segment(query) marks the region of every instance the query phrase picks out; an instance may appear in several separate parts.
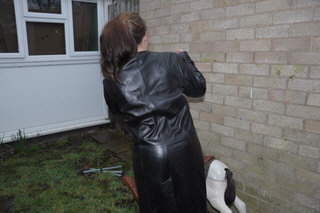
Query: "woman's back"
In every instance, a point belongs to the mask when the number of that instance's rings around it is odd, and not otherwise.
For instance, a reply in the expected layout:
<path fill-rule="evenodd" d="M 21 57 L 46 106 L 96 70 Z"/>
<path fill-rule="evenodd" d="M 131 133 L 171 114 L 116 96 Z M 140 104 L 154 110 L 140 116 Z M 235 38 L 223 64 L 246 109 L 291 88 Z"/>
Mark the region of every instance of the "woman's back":
<path fill-rule="evenodd" d="M 111 91 L 117 88 L 122 96 L 120 110 L 122 113 L 126 113 L 136 117 L 143 116 L 152 113 L 176 113 L 179 107 L 181 108 L 186 102 L 182 94 L 182 75 L 177 63 L 177 56 L 172 53 L 159 53 L 144 51 L 145 52 L 140 52 L 126 64 L 118 74 L 118 77 L 122 84 L 112 82 L 105 80 L 104 85 Z M 108 87 L 108 84 L 113 84 L 112 87 Z"/>
<path fill-rule="evenodd" d="M 187 102 L 185 96 L 183 95 L 185 79 L 183 73 L 187 71 L 181 69 L 187 66 L 180 63 L 185 63 L 182 56 L 178 56 L 176 53 L 162 52 L 163 53 L 143 51 L 137 53 L 136 57 L 132 58 L 122 69 L 119 73 L 118 77 L 122 84 L 107 80 L 104 81 L 106 99 L 114 99 L 109 101 L 117 103 L 114 110 L 118 110 L 122 113 L 126 114 L 128 119 L 134 125 L 132 130 L 135 136 L 144 141 L 155 144 L 173 142 L 185 136 L 184 131 L 192 131 L 193 125 Z M 205 82 L 201 77 L 193 79 L 198 87 L 194 88 L 194 93 L 203 93 L 205 90 Z M 117 93 L 117 96 L 112 95 Z"/>
<path fill-rule="evenodd" d="M 126 12 L 107 23 L 100 37 L 101 57 L 101 67 L 104 77 L 110 80 L 104 80 L 105 98 L 111 112 L 124 114 L 129 128 L 132 133 L 134 143 L 133 152 L 133 160 L 134 174 L 139 196 L 139 208 L 141 213 L 206 213 L 206 192 L 203 162 L 200 144 L 193 125 L 187 102 L 184 96 L 198 97 L 204 95 L 206 88 L 205 80 L 186 52 L 172 53 L 155 53 L 146 51 L 148 46 L 148 36 L 145 23 L 137 13 Z"/>

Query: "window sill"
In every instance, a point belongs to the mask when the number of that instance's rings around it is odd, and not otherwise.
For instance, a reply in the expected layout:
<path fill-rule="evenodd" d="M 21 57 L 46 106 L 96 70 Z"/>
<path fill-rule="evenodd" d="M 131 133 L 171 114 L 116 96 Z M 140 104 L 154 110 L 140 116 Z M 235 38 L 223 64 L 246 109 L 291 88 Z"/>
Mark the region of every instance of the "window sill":
<path fill-rule="evenodd" d="M 40 57 L 34 56 L 36 57 L 30 57 L 26 59 L 0 59 L 0 68 L 18 67 L 33 66 L 45 66 L 62 65 L 83 64 L 95 64 L 100 63 L 100 57 L 99 55 L 95 56 L 87 57 L 89 56 L 83 57 L 68 57 L 64 55 L 65 56 L 44 57 Z"/>

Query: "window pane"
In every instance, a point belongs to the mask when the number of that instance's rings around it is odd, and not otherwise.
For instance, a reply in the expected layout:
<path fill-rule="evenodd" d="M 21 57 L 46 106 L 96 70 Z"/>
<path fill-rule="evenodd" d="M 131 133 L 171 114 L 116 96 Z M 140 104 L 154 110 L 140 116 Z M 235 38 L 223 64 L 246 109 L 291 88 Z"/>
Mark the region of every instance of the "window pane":
<path fill-rule="evenodd" d="M 0 53 L 15 53 L 19 52 L 18 47 L 16 24 L 14 6 L 13 0 L 0 0 Z"/>
<path fill-rule="evenodd" d="M 26 22 L 27 30 L 27 35 L 28 41 L 29 55 L 48 55 L 61 54 L 65 54 L 65 41 L 64 24 L 58 23 L 48 23 L 30 22 Z"/>
<path fill-rule="evenodd" d="M 49 13 L 61 14 L 61 0 L 28 0 L 28 11 L 31 12 Z"/>
<path fill-rule="evenodd" d="M 72 2 L 73 18 L 74 41 L 75 51 L 98 51 L 98 39 L 97 16 L 97 3 L 90 3 L 74 1 Z"/>

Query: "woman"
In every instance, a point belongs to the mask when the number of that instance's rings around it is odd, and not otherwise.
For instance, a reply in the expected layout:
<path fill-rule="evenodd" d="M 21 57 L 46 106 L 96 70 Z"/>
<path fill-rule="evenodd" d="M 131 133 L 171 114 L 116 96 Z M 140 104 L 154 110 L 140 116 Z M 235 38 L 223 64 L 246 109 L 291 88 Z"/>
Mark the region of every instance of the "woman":
<path fill-rule="evenodd" d="M 206 88 L 205 80 L 186 52 L 170 53 L 166 52 L 160 53 L 147 51 L 148 43 L 148 37 L 145 23 L 137 13 L 125 12 L 106 24 L 100 38 L 101 48 L 101 66 L 104 77 L 104 87 L 105 99 L 112 113 L 123 114 L 127 125 L 132 134 L 134 143 L 133 154 L 133 163 L 135 179 L 138 191 L 140 213 L 206 213 L 206 193 L 204 172 L 201 147 L 194 127 L 188 104 L 184 95 L 194 97 L 199 97 L 204 95 Z"/>

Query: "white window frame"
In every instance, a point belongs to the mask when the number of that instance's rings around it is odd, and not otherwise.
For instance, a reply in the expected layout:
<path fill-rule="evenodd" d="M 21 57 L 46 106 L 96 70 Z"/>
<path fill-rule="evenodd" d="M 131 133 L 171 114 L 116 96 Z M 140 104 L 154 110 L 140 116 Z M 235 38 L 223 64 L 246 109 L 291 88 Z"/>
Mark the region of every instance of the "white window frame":
<path fill-rule="evenodd" d="M 0 53 L 0 58 L 22 58 L 25 56 L 24 45 L 23 33 L 21 15 L 21 11 L 19 5 L 19 0 L 13 0 L 15 13 L 16 29 L 17 33 L 18 51 L 17 53 Z"/>
<path fill-rule="evenodd" d="M 67 46 L 70 42 L 67 35 L 69 33 L 68 28 L 68 24 L 66 20 L 59 19 L 55 19 L 49 18 L 51 19 L 37 18 L 24 18 L 24 22 L 23 26 L 24 34 L 25 45 L 24 49 L 26 50 L 26 57 L 25 55 L 26 60 L 30 60 L 34 59 L 39 60 L 49 60 L 47 59 L 54 60 L 59 60 L 64 59 L 71 54 Z M 30 55 L 29 52 L 27 33 L 27 22 L 47 23 L 51 23 L 64 24 L 65 42 L 65 54 L 61 54 L 43 55 Z"/>
<path fill-rule="evenodd" d="M 66 4 L 65 0 L 61 0 L 61 14 L 55 13 L 51 13 L 33 12 L 29 12 L 28 9 L 28 2 L 27 0 L 23 0 L 23 5 L 24 17 L 30 17 L 47 18 L 53 18 L 58 19 L 56 18 L 66 19 L 67 17 L 66 10 L 67 12 Z"/>
<path fill-rule="evenodd" d="M 71 56 L 99 56 L 100 54 L 100 48 L 99 35 L 101 34 L 103 27 L 104 19 L 103 18 L 103 2 L 105 1 L 91 0 L 71 0 L 69 1 L 68 2 L 68 11 L 70 15 L 70 18 L 68 19 L 70 28 L 69 27 L 70 32 L 69 34 L 70 44 L 69 48 L 70 50 Z M 72 6 L 72 2 L 75 1 L 91 3 L 96 3 L 97 5 L 97 11 L 98 39 L 98 50 L 96 51 L 75 51 L 74 44 L 74 36 L 73 23 Z"/>
<path fill-rule="evenodd" d="M 104 21 L 106 24 L 109 20 L 109 16 L 108 12 L 109 13 L 108 9 L 111 4 L 112 4 L 112 0 L 104 0 L 103 3 L 103 7 L 105 8 L 104 13 Z"/>
<path fill-rule="evenodd" d="M 70 41 L 69 40 L 67 35 L 70 33 L 68 29 L 69 29 L 66 12 L 67 10 L 67 5 L 66 0 L 61 0 L 61 14 L 42 13 L 34 12 L 28 12 L 28 7 L 27 0 L 20 0 L 22 4 L 21 5 L 23 9 L 24 13 L 24 16 L 22 17 L 23 23 L 23 31 L 24 31 L 23 35 L 25 43 L 24 49 L 26 50 L 25 59 L 28 61 L 32 61 L 37 60 L 35 61 L 56 60 L 65 60 L 67 56 L 69 56 L 70 55 L 69 50 L 67 47 L 68 46 Z M 49 23 L 53 23 L 64 24 L 64 28 L 65 50 L 65 54 L 42 55 L 30 55 L 29 53 L 27 33 L 27 25 L 26 27 L 27 22 Z"/>
<path fill-rule="evenodd" d="M 72 0 L 66 0 L 61 0 L 61 14 L 44 13 L 32 12 L 28 12 L 27 0 L 13 0 L 14 2 L 16 25 L 17 29 L 18 45 L 19 53 L 0 53 L 0 68 L 2 65 L 7 67 L 14 66 L 21 66 L 22 63 L 34 64 L 38 62 L 48 62 L 48 64 L 53 64 L 58 63 L 58 64 L 78 61 L 82 64 L 86 60 L 91 61 L 100 59 L 100 47 L 99 36 L 102 32 L 104 25 L 107 21 L 108 17 L 108 12 L 107 5 L 111 4 L 109 0 L 73 0 L 74 1 L 88 2 L 97 4 L 98 37 L 98 51 L 74 51 L 73 21 L 72 10 Z M 65 54 L 53 55 L 29 55 L 27 35 L 26 22 L 58 23 L 63 23 L 65 32 L 65 47 L 66 51 Z"/>

